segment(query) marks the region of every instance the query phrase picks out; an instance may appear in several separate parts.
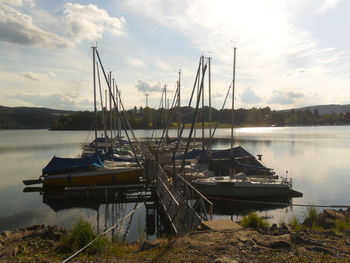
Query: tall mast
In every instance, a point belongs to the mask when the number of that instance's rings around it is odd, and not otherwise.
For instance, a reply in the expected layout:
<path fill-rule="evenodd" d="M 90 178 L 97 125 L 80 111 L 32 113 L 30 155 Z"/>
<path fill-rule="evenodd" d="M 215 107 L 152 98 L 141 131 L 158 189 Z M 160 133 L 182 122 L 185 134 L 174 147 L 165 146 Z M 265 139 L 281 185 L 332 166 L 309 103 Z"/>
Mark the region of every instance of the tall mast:
<path fill-rule="evenodd" d="M 107 136 L 106 119 L 106 108 L 103 104 L 103 96 L 101 86 L 101 84 L 99 70 L 98 62 L 96 62 L 97 75 L 98 79 L 99 86 L 100 100 L 102 111 L 102 118 L 104 131 L 105 145 L 106 154 L 108 149 L 106 140 Z"/>
<path fill-rule="evenodd" d="M 94 46 L 92 47 L 93 51 L 93 81 L 94 99 L 94 105 L 95 123 L 95 144 L 97 147 L 97 113 L 96 96 L 96 73 L 95 58 L 95 54 L 96 46 Z"/>
<path fill-rule="evenodd" d="M 204 140 L 205 136 L 204 131 L 204 102 L 205 104 L 204 99 L 204 82 L 203 84 L 201 93 L 202 97 L 202 112 L 201 116 L 202 124 L 202 148 L 203 152 L 205 148 L 204 145 Z M 202 61 L 202 76 L 204 76 L 204 56 L 201 57 Z"/>
<path fill-rule="evenodd" d="M 167 112 L 167 94 L 166 85 L 164 85 L 164 93 L 165 97 L 164 95 L 165 114 L 165 120 L 164 124 L 165 123 L 164 127 L 166 130 L 166 137 L 168 137 L 167 122 L 168 122 L 167 117 L 168 119 Z"/>
<path fill-rule="evenodd" d="M 110 122 L 110 133 L 111 149 L 111 154 L 113 154 L 113 123 L 112 102 L 112 92 L 110 89 L 109 94 L 109 106 Z M 109 87 L 111 87 L 112 83 L 112 73 L 110 70 L 109 75 Z"/>
<path fill-rule="evenodd" d="M 181 69 L 180 67 L 178 74 L 179 74 L 178 83 L 178 92 L 177 96 L 178 102 L 178 124 L 177 127 L 178 125 L 177 134 L 179 139 L 180 132 L 181 116 Z"/>
<path fill-rule="evenodd" d="M 232 101 L 231 124 L 231 149 L 232 149 L 234 144 L 233 139 L 234 120 L 234 103 L 235 85 L 235 76 L 236 58 L 236 47 L 234 47 L 233 65 L 233 69 L 232 84 Z"/>
<path fill-rule="evenodd" d="M 211 150 L 211 124 L 212 120 L 211 103 L 211 57 L 209 57 L 207 58 L 208 62 L 208 87 L 209 105 L 209 145 L 208 149 Z"/>

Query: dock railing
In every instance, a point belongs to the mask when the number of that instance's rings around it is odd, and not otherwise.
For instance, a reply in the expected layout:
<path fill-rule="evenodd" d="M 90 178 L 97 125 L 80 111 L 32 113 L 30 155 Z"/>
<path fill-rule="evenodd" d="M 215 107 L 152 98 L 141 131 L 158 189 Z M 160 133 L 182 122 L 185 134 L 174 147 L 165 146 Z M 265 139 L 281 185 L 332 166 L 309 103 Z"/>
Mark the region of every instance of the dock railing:
<path fill-rule="evenodd" d="M 179 175 L 175 175 L 175 177 L 168 177 L 167 175 L 161 167 L 159 167 L 159 171 L 157 175 L 156 190 L 161 204 L 172 226 L 176 233 L 186 232 L 194 229 L 203 221 L 212 220 L 212 203 L 207 199 L 182 177 Z"/>
<path fill-rule="evenodd" d="M 156 160 L 157 160 L 148 150 L 146 146 L 142 144 L 142 149 L 147 159 L 152 157 L 155 161 L 156 169 L 153 170 L 156 171 L 155 179 L 156 181 L 156 191 L 160 204 L 164 211 L 166 216 L 172 227 L 175 233 L 180 233 L 190 231 L 196 228 L 202 221 L 211 220 L 212 218 L 212 203 L 205 197 L 180 175 L 176 174 L 171 177 L 169 177 Z"/>

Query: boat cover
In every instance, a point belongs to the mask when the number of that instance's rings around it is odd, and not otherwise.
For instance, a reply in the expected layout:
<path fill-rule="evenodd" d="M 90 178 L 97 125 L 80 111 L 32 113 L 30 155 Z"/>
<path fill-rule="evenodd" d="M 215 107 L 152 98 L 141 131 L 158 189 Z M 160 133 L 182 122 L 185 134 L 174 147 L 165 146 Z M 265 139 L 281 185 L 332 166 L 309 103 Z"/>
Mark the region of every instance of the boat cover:
<path fill-rule="evenodd" d="M 223 159 L 243 157 L 249 156 L 252 157 L 254 156 L 252 155 L 242 147 L 240 145 L 236 147 L 224 150 L 212 150 L 211 153 L 211 159 Z M 176 160 L 189 159 L 196 159 L 201 158 L 205 156 L 208 156 L 208 152 L 205 150 L 194 149 L 186 154 L 179 155 L 175 158 Z"/>
<path fill-rule="evenodd" d="M 54 156 L 51 160 L 42 170 L 42 175 L 58 174 L 61 173 L 69 171 L 74 171 L 87 169 L 93 167 L 104 167 L 104 166 L 99 156 L 100 155 L 91 155 L 93 156 L 89 156 L 80 158 L 62 158 Z"/>

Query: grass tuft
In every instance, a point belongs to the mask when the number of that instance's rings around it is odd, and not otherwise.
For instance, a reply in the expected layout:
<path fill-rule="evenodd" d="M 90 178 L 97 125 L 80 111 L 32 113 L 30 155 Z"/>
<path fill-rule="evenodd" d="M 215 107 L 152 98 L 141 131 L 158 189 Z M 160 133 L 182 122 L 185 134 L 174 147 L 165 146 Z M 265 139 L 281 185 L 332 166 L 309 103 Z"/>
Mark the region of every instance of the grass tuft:
<path fill-rule="evenodd" d="M 307 207 L 306 218 L 304 218 L 308 221 L 309 221 L 311 227 L 313 228 L 317 228 L 318 226 L 318 213 L 316 207 L 312 205 L 311 205 Z"/>
<path fill-rule="evenodd" d="M 303 226 L 299 220 L 295 217 L 293 217 L 289 223 L 289 224 L 294 231 L 299 231 L 303 229 Z"/>
<path fill-rule="evenodd" d="M 252 212 L 242 218 L 240 222 L 240 223 L 243 227 L 257 229 L 267 229 L 269 226 L 267 220 L 259 216 L 254 212 Z"/>
<path fill-rule="evenodd" d="M 96 234 L 94 232 L 93 228 L 87 220 L 80 218 L 77 223 L 74 224 L 70 233 L 62 238 L 59 243 L 58 250 L 65 253 L 71 253 L 76 251 L 82 248 L 96 238 Z M 90 246 L 83 252 L 90 254 L 102 253 L 109 247 L 110 243 L 105 237 L 100 237 Z"/>
<path fill-rule="evenodd" d="M 342 232 L 346 230 L 350 230 L 350 221 L 349 219 L 347 220 L 336 219 L 335 224 L 335 230 L 339 232 Z"/>

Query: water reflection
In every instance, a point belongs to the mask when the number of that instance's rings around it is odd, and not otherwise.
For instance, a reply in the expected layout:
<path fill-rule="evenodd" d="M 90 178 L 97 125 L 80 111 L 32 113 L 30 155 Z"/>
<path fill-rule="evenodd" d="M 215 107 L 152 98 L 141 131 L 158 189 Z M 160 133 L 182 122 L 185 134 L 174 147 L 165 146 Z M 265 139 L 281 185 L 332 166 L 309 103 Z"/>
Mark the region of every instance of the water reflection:
<path fill-rule="evenodd" d="M 157 210 L 159 209 L 153 197 L 149 195 L 144 195 L 141 197 L 137 195 L 127 196 L 123 194 L 118 194 L 118 192 L 109 190 L 108 194 L 86 196 L 86 192 L 74 192 L 74 199 L 71 193 L 65 193 L 62 188 L 48 188 L 44 189 L 40 187 L 27 187 L 22 190 L 28 194 L 39 194 L 42 198 L 42 203 L 46 205 L 60 217 L 63 215 L 68 215 L 73 211 L 89 211 L 88 217 L 85 216 L 95 228 L 98 234 L 105 231 L 112 226 L 117 225 L 110 233 L 110 238 L 121 241 L 122 240 L 131 242 L 136 241 L 141 237 L 149 240 L 163 235 L 169 232 L 168 226 L 164 224 L 162 214 Z M 41 213 L 34 213 L 33 218 L 38 216 L 45 217 Z M 70 220 L 71 223 L 76 221 L 79 217 L 75 217 Z"/>
<path fill-rule="evenodd" d="M 350 183 L 350 163 L 348 159 L 350 144 L 350 126 L 345 126 L 337 127 L 275 127 L 250 129 L 244 128 L 234 130 L 235 140 L 235 146 L 240 145 L 252 154 L 263 154 L 263 162 L 268 167 L 274 168 L 277 174 L 284 175 L 287 170 L 289 176 L 293 177 L 293 188 L 303 193 L 304 197 L 295 199 L 292 203 L 301 204 L 349 205 L 350 201 L 348 190 Z M 96 224 L 99 213 L 100 229 L 103 229 L 106 211 L 106 203 L 97 204 L 73 205 L 68 209 L 57 209 L 58 205 L 47 200 L 43 201 L 43 196 L 37 193 L 23 193 L 22 180 L 37 178 L 40 174 L 42 169 L 53 156 L 74 157 L 81 151 L 81 143 L 92 141 L 93 133 L 86 131 L 73 131 L 17 130 L 15 131 L 0 131 L 0 231 L 38 224 L 56 224 L 64 227 L 68 227 L 81 216 Z M 129 235 L 135 237 L 144 229 L 147 218 L 145 206 L 142 206 L 133 217 L 134 224 L 129 228 Z M 270 208 L 265 213 L 277 219 L 292 216 L 303 216 L 306 208 L 294 207 L 292 212 L 287 215 L 285 211 L 288 207 Z M 213 149 L 224 149 L 230 147 L 230 129 L 217 129 Z M 225 202 L 214 207 L 215 217 L 222 217 L 241 212 L 238 205 Z M 114 215 L 113 222 L 117 221 L 117 211 L 123 212 L 116 202 L 109 202 L 108 207 L 108 215 Z M 151 137 L 153 130 L 135 130 L 137 138 Z M 124 203 L 125 213 L 129 213 L 136 203 Z M 177 129 L 169 131 L 169 137 L 176 137 Z M 106 222 L 111 225 L 112 217 Z M 114 203 L 113 213 L 111 204 Z"/>

